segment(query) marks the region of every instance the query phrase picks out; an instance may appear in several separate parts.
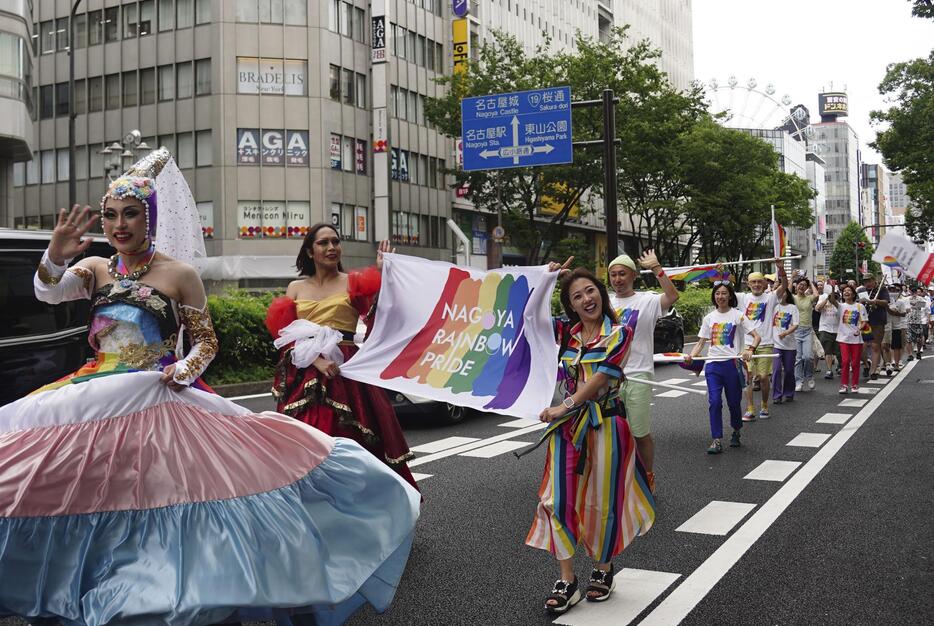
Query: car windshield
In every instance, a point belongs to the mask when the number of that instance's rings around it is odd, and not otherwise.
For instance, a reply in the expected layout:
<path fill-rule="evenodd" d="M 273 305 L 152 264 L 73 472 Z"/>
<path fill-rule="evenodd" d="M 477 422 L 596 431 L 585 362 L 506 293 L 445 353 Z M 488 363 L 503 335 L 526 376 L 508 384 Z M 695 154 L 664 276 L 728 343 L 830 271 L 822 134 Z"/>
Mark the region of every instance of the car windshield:
<path fill-rule="evenodd" d="M 6 251 L 0 258 L 0 338 L 7 338 L 50 333 L 85 324 L 87 313 L 87 301 L 75 302 L 54 306 L 41 302 L 35 298 L 33 286 L 33 277 L 42 255 L 42 251 Z"/>

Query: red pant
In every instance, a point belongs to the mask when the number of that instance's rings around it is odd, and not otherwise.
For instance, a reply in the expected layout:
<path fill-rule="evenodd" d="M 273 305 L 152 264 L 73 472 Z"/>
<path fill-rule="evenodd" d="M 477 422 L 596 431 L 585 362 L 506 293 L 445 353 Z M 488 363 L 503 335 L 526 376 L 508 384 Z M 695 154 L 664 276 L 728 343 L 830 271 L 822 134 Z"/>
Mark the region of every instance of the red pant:
<path fill-rule="evenodd" d="M 841 378 L 841 385 L 845 386 L 850 385 L 858 386 L 859 382 L 861 354 L 863 344 L 851 344 L 842 342 L 838 344 L 840 348 L 842 369 Z"/>

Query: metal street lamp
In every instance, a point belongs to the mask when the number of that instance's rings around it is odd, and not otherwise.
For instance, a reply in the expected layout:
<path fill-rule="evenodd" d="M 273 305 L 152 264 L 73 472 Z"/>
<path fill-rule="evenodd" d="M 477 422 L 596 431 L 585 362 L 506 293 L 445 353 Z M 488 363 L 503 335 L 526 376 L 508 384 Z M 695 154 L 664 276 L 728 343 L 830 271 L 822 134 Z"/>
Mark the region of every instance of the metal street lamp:
<path fill-rule="evenodd" d="M 111 171 L 117 174 L 126 169 L 125 163 L 129 160 L 131 163 L 138 151 L 147 151 L 151 150 L 147 143 L 141 140 L 141 134 L 139 130 L 133 130 L 126 134 L 124 138 L 124 143 L 115 142 L 99 151 L 98 154 L 105 155 L 118 155 L 104 163 L 104 175 L 111 181 L 115 178 L 111 175 Z"/>

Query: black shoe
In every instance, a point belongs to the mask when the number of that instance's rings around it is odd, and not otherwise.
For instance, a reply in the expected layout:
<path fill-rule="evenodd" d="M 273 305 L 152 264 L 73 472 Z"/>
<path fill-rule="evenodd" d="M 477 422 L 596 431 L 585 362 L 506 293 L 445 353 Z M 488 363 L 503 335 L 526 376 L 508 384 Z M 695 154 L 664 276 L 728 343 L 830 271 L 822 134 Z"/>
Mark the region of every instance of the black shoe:
<path fill-rule="evenodd" d="M 722 444 L 720 439 L 715 439 L 709 447 L 708 446 L 707 453 L 710 454 L 718 454 L 722 453 Z"/>
<path fill-rule="evenodd" d="M 733 431 L 730 440 L 729 447 L 741 447 L 740 438 L 740 431 Z"/>
<path fill-rule="evenodd" d="M 914 355 L 910 354 L 907 357 L 906 362 L 910 362 L 914 360 Z"/>
<path fill-rule="evenodd" d="M 587 590 L 586 596 L 587 601 L 594 602 L 601 602 L 607 600 L 615 587 L 613 565 L 611 562 L 609 570 L 605 571 L 595 568 L 592 571 Z"/>
<path fill-rule="evenodd" d="M 877 380 L 878 378 L 878 374 L 877 372 L 873 372 L 870 376 L 870 379 L 873 380 Z"/>
<path fill-rule="evenodd" d="M 864 367 L 862 371 L 862 374 L 864 378 L 869 376 L 869 369 L 868 367 Z"/>
<path fill-rule="evenodd" d="M 582 596 L 578 586 L 578 581 L 576 575 L 573 581 L 568 581 L 560 579 L 555 582 L 551 593 L 547 596 L 545 607 L 550 613 L 557 614 L 563 614 L 582 599 Z M 548 600 L 554 600 L 558 604 L 552 605 L 546 604 Z"/>

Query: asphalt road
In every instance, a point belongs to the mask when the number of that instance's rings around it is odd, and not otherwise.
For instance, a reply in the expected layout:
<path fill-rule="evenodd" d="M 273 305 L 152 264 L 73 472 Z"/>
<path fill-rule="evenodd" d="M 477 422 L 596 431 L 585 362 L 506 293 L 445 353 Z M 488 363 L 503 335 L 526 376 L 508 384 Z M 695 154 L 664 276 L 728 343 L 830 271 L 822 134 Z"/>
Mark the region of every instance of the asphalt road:
<path fill-rule="evenodd" d="M 557 621 L 543 610 L 542 602 L 558 573 L 551 556 L 523 545 L 534 509 L 544 456 L 542 449 L 516 460 L 512 447 L 537 441 L 536 424 L 481 413 L 456 426 L 441 426 L 433 416 L 402 416 L 408 442 L 419 454 L 414 464 L 425 499 L 409 564 L 391 609 L 381 616 L 366 608 L 349 620 L 352 625 L 494 625 L 577 624 L 591 626 L 638 624 L 934 624 L 934 470 L 931 455 L 934 433 L 934 357 L 911 364 L 896 378 L 862 386 L 875 392 L 839 397 L 836 381 L 817 380 L 817 390 L 798 394 L 795 403 L 773 407 L 772 418 L 745 425 L 742 446 L 712 457 L 704 452 L 710 440 L 705 399 L 703 395 L 668 393 L 655 395 L 653 430 L 657 445 L 658 508 L 655 526 L 616 559 L 617 589 L 609 601 L 599 604 L 583 602 Z M 659 380 L 682 380 L 687 388 L 704 391 L 703 382 L 677 367 L 667 366 L 659 370 Z M 755 479 L 749 473 L 776 465 L 767 461 L 784 462 L 772 480 Z M 241 399 L 242 403 L 261 411 L 272 407 L 267 398 Z M 590 562 L 581 554 L 575 566 L 579 577 L 587 579 Z M 0 620 L 3 625 L 23 624 L 16 620 Z"/>

